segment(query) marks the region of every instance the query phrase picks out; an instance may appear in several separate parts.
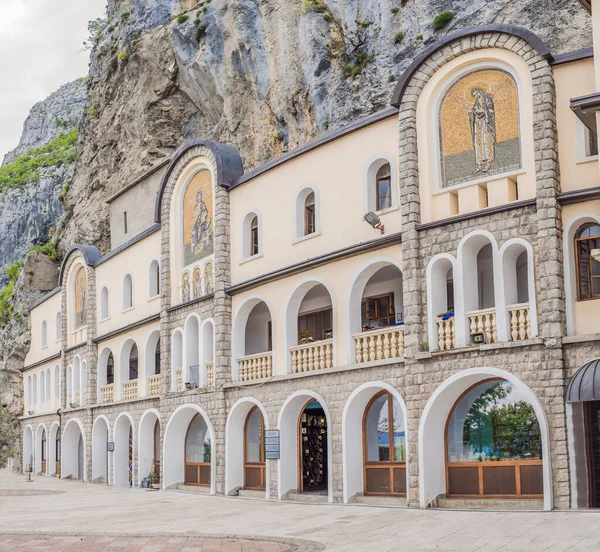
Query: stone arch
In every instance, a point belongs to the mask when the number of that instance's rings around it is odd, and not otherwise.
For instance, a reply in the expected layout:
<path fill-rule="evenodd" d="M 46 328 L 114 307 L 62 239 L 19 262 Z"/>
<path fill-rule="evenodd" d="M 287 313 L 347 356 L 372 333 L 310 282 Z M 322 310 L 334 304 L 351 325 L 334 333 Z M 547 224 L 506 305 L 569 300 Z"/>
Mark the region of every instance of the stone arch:
<path fill-rule="evenodd" d="M 116 367 L 114 353 L 110 347 L 104 347 L 101 351 L 98 357 L 97 380 L 97 403 L 103 403 L 101 388 L 109 384 L 108 379 L 108 362 L 112 354 L 113 364 L 113 380 L 112 384 L 114 385 L 115 381 L 115 374 L 114 372 Z"/>
<path fill-rule="evenodd" d="M 225 479 L 225 495 L 235 494 L 237 490 L 243 487 L 244 481 L 244 428 L 247 417 L 249 413 L 254 407 L 258 407 L 263 417 L 265 430 L 269 429 L 269 419 L 265 408 L 258 400 L 252 397 L 246 397 L 238 400 L 231 408 L 226 422 L 225 437 L 226 446 L 225 455 L 226 468 Z M 270 463 L 267 461 L 265 481 L 266 480 L 265 498 L 270 499 L 269 476 L 270 472 L 269 467 Z"/>
<path fill-rule="evenodd" d="M 213 319 L 209 319 L 202 322 L 201 333 L 202 337 L 201 348 L 201 380 L 200 384 L 202 387 L 206 387 L 215 383 L 215 369 L 214 364 L 216 356 L 215 343 L 215 324 Z M 212 375 L 210 377 L 208 365 L 212 363 Z"/>
<path fill-rule="evenodd" d="M 87 461 L 86 453 L 87 449 L 83 423 L 78 418 L 72 418 L 66 424 L 62 434 L 61 447 L 62 451 L 61 458 L 61 478 L 66 478 L 87 481 L 86 471 Z"/>
<path fill-rule="evenodd" d="M 482 367 L 467 369 L 453 375 L 438 386 L 426 404 L 420 419 L 418 441 L 419 469 L 419 498 L 421 507 L 427 507 L 437 496 L 446 492 L 445 457 L 446 459 L 445 442 L 446 423 L 456 402 L 466 390 L 476 384 L 492 378 L 504 379 L 525 395 L 534 409 L 542 436 L 544 501 L 544 510 L 551 510 L 553 506 L 553 498 L 549 427 L 545 413 L 534 392 L 516 376 L 502 369 Z"/>
<path fill-rule="evenodd" d="M 216 469 L 217 445 L 213 426 L 207 414 L 198 404 L 183 404 L 176 409 L 171 416 L 164 431 L 163 444 L 163 475 L 161 485 L 163 489 L 178 485 L 184 482 L 185 440 L 190 423 L 196 415 L 200 415 L 206 424 L 211 444 L 211 494 L 216 494 Z"/>
<path fill-rule="evenodd" d="M 34 474 L 46 475 L 43 471 L 43 459 L 47 459 L 47 453 L 48 435 L 45 424 L 42 423 L 38 425 L 36 431 L 36 435 L 34 451 Z M 46 451 L 42 451 L 42 444 L 44 440 L 46 443 Z"/>
<path fill-rule="evenodd" d="M 115 449 L 113 455 L 113 482 L 114 486 L 126 488 L 130 488 L 134 487 L 135 475 L 135 428 L 133 420 L 130 414 L 122 411 L 116 419 L 113 433 L 114 437 Z M 132 450 L 130 455 L 130 445 Z"/>
<path fill-rule="evenodd" d="M 316 288 L 322 287 L 329 299 L 329 303 L 332 311 L 332 326 L 333 344 L 332 365 L 336 366 L 336 333 L 337 329 L 336 316 L 336 298 L 332 288 L 326 280 L 317 276 L 313 276 L 306 279 L 299 283 L 286 301 L 284 328 L 286 340 L 286 373 L 292 373 L 292 359 L 289 353 L 290 348 L 298 345 L 298 317 L 303 302 L 307 295 Z"/>
<path fill-rule="evenodd" d="M 108 443 L 110 440 L 110 427 L 109 422 L 106 416 L 100 415 L 94 421 L 92 429 L 92 483 L 101 483 L 110 484 L 109 471 L 109 460 Z"/>
<path fill-rule="evenodd" d="M 123 384 L 134 379 L 139 379 L 139 375 L 134 378 L 130 378 L 131 372 L 135 372 L 135 364 L 130 367 L 131 361 L 135 359 L 135 356 L 131 356 L 137 351 L 137 369 L 139 372 L 139 365 L 141 350 L 134 338 L 127 338 L 123 344 L 119 355 L 118 372 L 118 379 L 115 377 L 116 383 L 115 398 L 124 399 Z"/>
<path fill-rule="evenodd" d="M 299 189 L 296 193 L 293 209 L 294 223 L 294 241 L 298 241 L 313 236 L 319 235 L 321 230 L 320 219 L 320 198 L 318 186 L 311 184 L 306 184 Z M 307 234 L 305 226 L 305 215 L 306 201 L 311 193 L 314 195 L 314 231 Z"/>
<path fill-rule="evenodd" d="M 183 381 L 186 382 L 194 380 L 199 386 L 199 369 L 201 354 L 201 332 L 202 322 L 200 318 L 197 314 L 193 313 L 186 318 L 184 326 L 184 366 Z"/>
<path fill-rule="evenodd" d="M 183 369 L 184 341 L 184 334 L 182 328 L 176 328 L 171 335 L 171 391 L 177 391 L 177 372 L 179 369 Z"/>
<path fill-rule="evenodd" d="M 426 270 L 427 294 L 427 306 L 428 324 L 429 346 L 430 350 L 436 350 L 440 349 L 439 340 L 439 334 L 437 324 L 437 317 L 442 313 L 447 312 L 449 308 L 447 294 L 447 278 L 451 270 L 454 283 L 457 276 L 457 261 L 455 257 L 449 254 L 440 254 L 433 257 L 428 264 Z M 464 318 L 464 308 L 462 300 L 462 294 L 458 294 L 454 293 L 454 307 L 455 315 L 452 322 L 454 329 L 461 332 L 460 342 L 464 342 L 466 339 L 464 335 L 464 326 L 456 327 L 456 320 L 459 312 Z M 448 348 L 445 343 L 443 348 Z"/>
<path fill-rule="evenodd" d="M 406 451 L 409 451 L 408 421 L 406 405 L 402 396 L 395 388 L 384 382 L 367 382 L 355 389 L 346 402 L 344 408 L 342 416 L 343 481 L 343 502 L 347 503 L 356 495 L 364 491 L 363 433 L 362 429 L 365 410 L 371 400 L 382 391 L 388 391 L 400 404 L 405 427 Z M 409 489 L 409 460 L 407 457 L 406 466 L 406 488 Z"/>
<path fill-rule="evenodd" d="M 266 329 L 260 332 L 260 339 L 255 348 L 247 349 L 247 334 L 248 323 L 256 308 L 263 305 L 267 312 L 272 325 L 272 343 L 275 343 L 277 329 L 274 323 L 274 317 L 273 310 L 269 302 L 262 295 L 253 295 L 245 300 L 240 306 L 234 316 L 232 336 L 232 376 L 235 380 L 239 379 L 239 366 L 238 359 L 247 355 L 247 350 L 250 350 L 255 353 L 264 352 L 258 349 L 263 349 L 267 351 L 268 347 L 262 346 L 266 333 Z"/>
<path fill-rule="evenodd" d="M 372 278 L 378 274 L 380 270 L 389 267 L 393 267 L 399 271 L 400 279 L 400 288 L 395 290 L 394 300 L 396 313 L 403 305 L 402 281 L 403 271 L 402 263 L 391 257 L 375 257 L 363 263 L 354 276 L 350 289 L 348 303 L 349 321 L 348 344 L 348 356 L 350 364 L 355 362 L 356 355 L 355 348 L 355 343 L 353 336 L 361 331 L 361 304 L 365 290 L 370 283 Z"/>
<path fill-rule="evenodd" d="M 161 372 L 160 351 L 160 329 L 155 329 L 150 332 L 147 338 L 146 343 L 144 357 L 144 370 L 140 379 L 141 391 L 141 395 L 144 396 L 149 394 L 148 383 L 148 377 L 162 373 Z M 157 347 L 158 349 L 159 358 L 157 360 Z"/>
<path fill-rule="evenodd" d="M 33 468 L 34 460 L 34 443 L 33 430 L 31 425 L 27 425 L 24 430 L 23 437 L 23 473 L 27 473 L 27 466 L 31 464 Z"/>
<path fill-rule="evenodd" d="M 160 454 L 157 459 L 155 447 L 157 445 L 160 453 L 160 440 L 157 444 L 155 442 L 155 428 L 157 423 L 159 427 L 159 433 L 162 428 L 160 426 L 160 414 L 157 409 L 153 408 L 145 411 L 139 423 L 138 440 L 138 485 L 141 485 L 142 480 L 151 472 L 155 471 L 156 462 L 160 466 Z"/>
<path fill-rule="evenodd" d="M 280 431 L 280 448 L 281 458 L 278 462 L 278 499 L 283 499 L 289 492 L 297 490 L 298 478 L 298 420 L 308 401 L 315 400 L 320 404 L 324 411 L 328 430 L 327 435 L 328 463 L 327 467 L 328 485 L 328 502 L 333 502 L 333 454 L 332 433 L 333 427 L 330 412 L 323 398 L 318 394 L 309 390 L 301 390 L 295 392 L 286 399 L 279 413 L 277 427 Z"/>

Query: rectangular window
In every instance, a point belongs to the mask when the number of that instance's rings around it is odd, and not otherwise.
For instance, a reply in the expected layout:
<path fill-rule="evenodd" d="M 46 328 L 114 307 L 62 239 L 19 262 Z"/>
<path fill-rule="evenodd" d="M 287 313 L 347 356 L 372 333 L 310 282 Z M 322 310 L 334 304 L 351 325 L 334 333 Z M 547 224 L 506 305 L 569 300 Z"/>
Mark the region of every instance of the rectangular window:
<path fill-rule="evenodd" d="M 447 310 L 449 311 L 454 309 L 454 289 L 453 280 L 447 280 Z"/>
<path fill-rule="evenodd" d="M 259 245 L 258 226 L 253 226 L 251 229 L 251 256 L 257 255 L 259 252 Z"/>
<path fill-rule="evenodd" d="M 113 362 L 109 361 L 107 364 L 107 384 L 109 385 L 114 384 L 114 366 Z"/>
<path fill-rule="evenodd" d="M 578 277 L 578 300 L 600 299 L 600 263 L 591 256 L 592 249 L 600 249 L 600 238 L 590 238 L 576 240 L 577 267 Z"/>
<path fill-rule="evenodd" d="M 395 317 L 394 294 L 392 292 L 387 294 L 363 299 L 361 307 L 362 325 L 363 330 L 393 326 L 396 322 Z"/>
<path fill-rule="evenodd" d="M 299 315 L 298 320 L 298 344 L 304 344 L 333 338 L 332 327 L 332 309 L 328 308 L 320 311 Z"/>
<path fill-rule="evenodd" d="M 596 136 L 585 127 L 586 149 L 586 157 L 592 157 L 598 155 L 598 141 Z"/>
<path fill-rule="evenodd" d="M 391 207 L 391 180 L 388 178 L 377 180 L 377 210 L 380 211 Z"/>

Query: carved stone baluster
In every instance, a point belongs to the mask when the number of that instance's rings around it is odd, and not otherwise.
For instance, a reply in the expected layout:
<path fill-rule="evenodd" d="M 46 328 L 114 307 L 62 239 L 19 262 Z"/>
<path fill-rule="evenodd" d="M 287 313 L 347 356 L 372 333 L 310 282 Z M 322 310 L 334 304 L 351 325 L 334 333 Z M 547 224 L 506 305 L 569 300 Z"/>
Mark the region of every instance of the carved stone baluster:
<path fill-rule="evenodd" d="M 396 358 L 400 355 L 399 350 L 399 346 L 400 330 L 395 330 L 391 332 L 390 346 L 390 350 L 391 358 Z"/>
<path fill-rule="evenodd" d="M 515 309 L 510 311 L 511 317 L 511 336 L 513 341 L 516 341 L 519 337 L 518 318 L 517 313 L 519 312 Z"/>
<path fill-rule="evenodd" d="M 532 338 L 531 324 L 530 321 L 530 309 L 526 307 L 525 311 L 525 315 L 526 333 L 527 338 L 530 339 Z"/>
<path fill-rule="evenodd" d="M 527 310 L 523 308 L 524 309 L 519 309 L 519 336 L 521 340 L 524 340 L 527 336 L 527 332 L 526 328 L 527 324 L 526 319 L 526 314 Z"/>

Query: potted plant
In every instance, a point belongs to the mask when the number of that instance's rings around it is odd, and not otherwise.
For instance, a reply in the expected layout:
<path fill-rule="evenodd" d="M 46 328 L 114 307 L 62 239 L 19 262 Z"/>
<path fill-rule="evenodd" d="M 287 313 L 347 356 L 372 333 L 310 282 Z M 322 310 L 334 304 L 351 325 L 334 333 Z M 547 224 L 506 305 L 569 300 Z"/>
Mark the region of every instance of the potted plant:
<path fill-rule="evenodd" d="M 151 488 L 155 489 L 159 489 L 160 488 L 159 483 L 160 482 L 160 478 L 159 474 L 153 471 L 149 473 L 148 478 L 150 480 L 150 484 Z"/>

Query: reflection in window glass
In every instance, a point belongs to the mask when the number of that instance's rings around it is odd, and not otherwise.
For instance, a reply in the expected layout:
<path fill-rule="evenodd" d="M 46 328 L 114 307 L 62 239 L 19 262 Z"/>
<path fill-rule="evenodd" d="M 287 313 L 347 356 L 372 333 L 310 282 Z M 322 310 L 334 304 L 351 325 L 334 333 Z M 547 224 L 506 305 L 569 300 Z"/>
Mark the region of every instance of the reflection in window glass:
<path fill-rule="evenodd" d="M 262 414 L 258 408 L 254 408 L 250 415 L 248 417 L 246 425 L 246 462 L 261 462 L 262 440 Z"/>
<path fill-rule="evenodd" d="M 202 416 L 196 415 L 190 424 L 188 428 L 185 447 L 186 457 L 186 462 L 192 463 L 211 462 L 211 443 L 207 427 Z"/>
<path fill-rule="evenodd" d="M 448 462 L 510 461 L 521 460 L 538 460 L 542 457 L 540 428 L 533 407 L 525 398 L 507 382 L 498 380 L 485 382 L 473 388 L 465 394 L 455 406 L 448 425 L 447 437 Z"/>
<path fill-rule="evenodd" d="M 402 412 L 399 402 L 388 393 L 383 393 L 373 401 L 367 413 L 365 422 L 366 444 L 367 448 L 366 455 L 368 462 L 386 461 L 405 461 L 406 457 L 405 444 L 405 430 Z M 390 427 L 390 413 L 392 417 L 392 423 Z"/>

